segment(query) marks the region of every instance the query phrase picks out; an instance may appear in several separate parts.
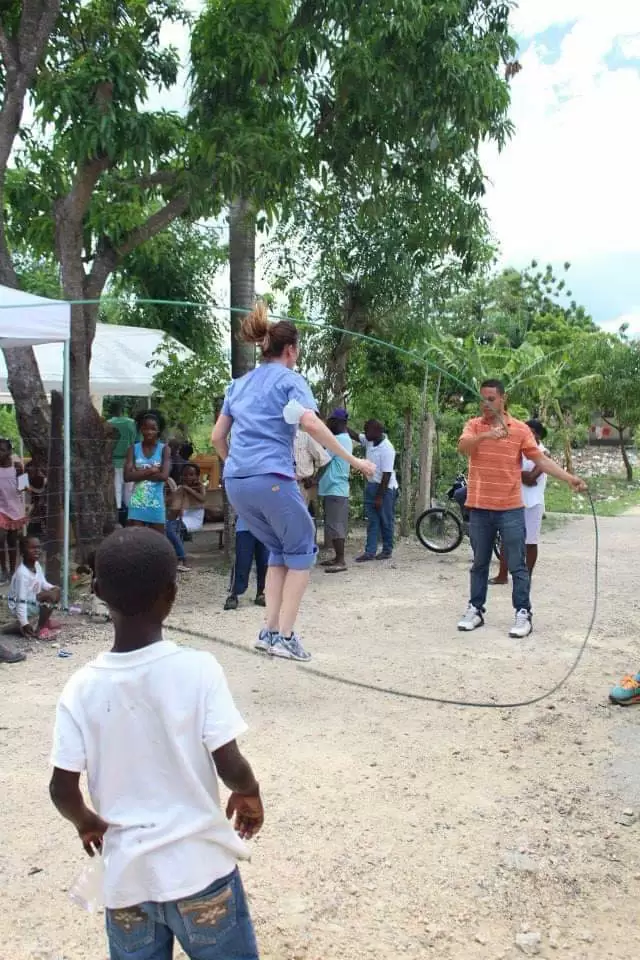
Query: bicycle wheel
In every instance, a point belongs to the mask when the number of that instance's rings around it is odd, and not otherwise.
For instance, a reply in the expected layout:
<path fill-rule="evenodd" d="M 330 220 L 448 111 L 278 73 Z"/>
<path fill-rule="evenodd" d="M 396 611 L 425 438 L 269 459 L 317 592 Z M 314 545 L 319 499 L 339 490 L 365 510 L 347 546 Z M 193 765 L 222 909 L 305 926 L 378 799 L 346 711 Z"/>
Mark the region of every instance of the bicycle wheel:
<path fill-rule="evenodd" d="M 445 508 L 431 508 L 421 514 L 416 523 L 416 534 L 423 546 L 435 553 L 447 553 L 456 549 L 462 541 L 463 533 L 461 522 L 456 514 Z"/>
<path fill-rule="evenodd" d="M 501 537 L 499 532 L 497 532 L 494 540 L 493 549 L 494 554 L 496 559 L 500 560 L 501 548 L 502 544 L 501 543 Z"/>

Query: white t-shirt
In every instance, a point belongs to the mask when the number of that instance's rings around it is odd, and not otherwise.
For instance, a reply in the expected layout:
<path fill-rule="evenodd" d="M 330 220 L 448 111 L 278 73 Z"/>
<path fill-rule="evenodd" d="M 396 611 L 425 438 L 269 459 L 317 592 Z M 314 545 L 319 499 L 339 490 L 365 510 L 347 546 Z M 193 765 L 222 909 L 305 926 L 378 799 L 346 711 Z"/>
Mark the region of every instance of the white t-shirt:
<path fill-rule="evenodd" d="M 545 499 L 545 493 L 547 478 L 547 474 L 543 473 L 538 478 L 535 486 L 530 487 L 522 483 L 522 493 L 523 503 L 525 508 L 541 505 L 544 507 Z M 522 471 L 528 472 L 534 469 L 536 464 L 527 458 L 522 457 Z M 536 444 L 542 453 L 547 453 L 546 448 L 540 443 Z"/>
<path fill-rule="evenodd" d="M 239 859 L 248 859 L 248 851 L 221 810 L 216 772 L 211 754 L 247 729 L 235 706 L 221 666 L 210 653 L 180 647 L 166 639 L 130 653 L 103 653 L 69 678 L 58 704 L 51 761 L 54 767 L 73 772 L 87 771 L 89 792 L 94 809 L 110 824 L 104 839 L 104 902 L 108 908 L 121 908 L 149 901 L 166 902 L 193 895 L 234 870 Z"/>
<path fill-rule="evenodd" d="M 43 590 L 52 589 L 52 585 L 47 581 L 41 564 L 36 561 L 33 572 L 23 562 L 18 566 L 11 581 L 8 597 L 8 606 L 10 611 L 18 620 L 21 626 L 26 626 L 34 612 L 33 608 L 37 603 L 37 596 Z M 33 609 L 28 609 L 31 604 Z"/>
<path fill-rule="evenodd" d="M 370 482 L 377 483 L 381 483 L 383 473 L 391 473 L 391 475 L 387 489 L 391 490 L 399 488 L 394 467 L 396 453 L 395 449 L 386 436 L 383 439 L 380 443 L 376 445 L 372 442 L 367 440 L 364 434 L 360 434 L 359 439 L 365 451 L 365 458 L 374 463 L 376 467 L 376 473 Z"/>

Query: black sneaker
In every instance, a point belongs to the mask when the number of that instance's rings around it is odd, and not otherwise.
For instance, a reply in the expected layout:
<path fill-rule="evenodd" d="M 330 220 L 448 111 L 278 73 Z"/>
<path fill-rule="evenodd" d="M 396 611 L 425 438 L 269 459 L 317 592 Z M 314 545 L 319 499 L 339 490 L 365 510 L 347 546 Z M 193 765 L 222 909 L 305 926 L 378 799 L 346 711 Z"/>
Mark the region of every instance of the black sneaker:
<path fill-rule="evenodd" d="M 256 596 L 254 602 L 255 605 L 261 607 L 266 607 L 266 601 L 264 592 L 259 592 Z"/>
<path fill-rule="evenodd" d="M 238 608 L 238 597 L 232 594 L 230 594 L 227 598 L 224 605 L 224 611 L 235 610 Z"/>

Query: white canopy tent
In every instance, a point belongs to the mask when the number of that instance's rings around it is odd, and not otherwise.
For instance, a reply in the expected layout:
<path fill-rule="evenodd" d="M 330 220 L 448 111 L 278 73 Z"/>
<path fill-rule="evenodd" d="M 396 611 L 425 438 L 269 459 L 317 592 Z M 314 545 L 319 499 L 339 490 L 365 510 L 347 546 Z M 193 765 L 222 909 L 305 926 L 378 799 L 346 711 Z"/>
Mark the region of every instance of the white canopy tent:
<path fill-rule="evenodd" d="M 69 374 L 70 354 L 70 305 L 64 302 L 51 300 L 0 285 L 0 347 L 7 349 L 45 344 L 53 344 L 60 351 L 62 362 L 62 383 L 64 399 L 64 527 L 62 593 L 63 606 L 68 606 L 69 565 L 70 481 L 70 378 Z"/>
<path fill-rule="evenodd" d="M 155 329 L 103 324 L 97 324 L 96 335 L 93 343 L 90 371 L 90 389 L 93 397 L 124 396 L 151 397 L 153 391 L 152 380 L 158 368 L 150 364 L 157 349 L 165 339 L 163 331 Z M 43 385 L 46 391 L 63 390 L 64 348 L 62 343 L 43 342 L 34 349 Z M 4 358 L 0 355 L 0 403 L 13 403 L 7 387 L 7 372 Z M 180 356 L 186 359 L 193 353 L 177 341 L 171 340 L 172 344 Z"/>

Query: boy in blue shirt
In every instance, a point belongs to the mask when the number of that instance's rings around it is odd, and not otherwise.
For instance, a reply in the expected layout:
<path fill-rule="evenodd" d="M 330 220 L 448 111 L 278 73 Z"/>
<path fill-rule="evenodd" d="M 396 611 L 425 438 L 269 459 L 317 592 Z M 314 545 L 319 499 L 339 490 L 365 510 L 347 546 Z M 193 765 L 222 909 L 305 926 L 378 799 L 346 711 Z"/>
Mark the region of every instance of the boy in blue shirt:
<path fill-rule="evenodd" d="M 334 549 L 334 557 L 326 560 L 321 563 L 327 573 L 345 572 L 347 568 L 345 560 L 345 542 L 347 537 L 349 512 L 350 470 L 349 463 L 332 453 L 331 460 L 320 477 L 318 493 L 323 499 L 324 506 L 325 538 L 326 544 Z M 352 454 L 353 444 L 347 428 L 348 414 L 344 408 L 336 408 L 327 421 L 327 426 L 348 454 Z"/>

